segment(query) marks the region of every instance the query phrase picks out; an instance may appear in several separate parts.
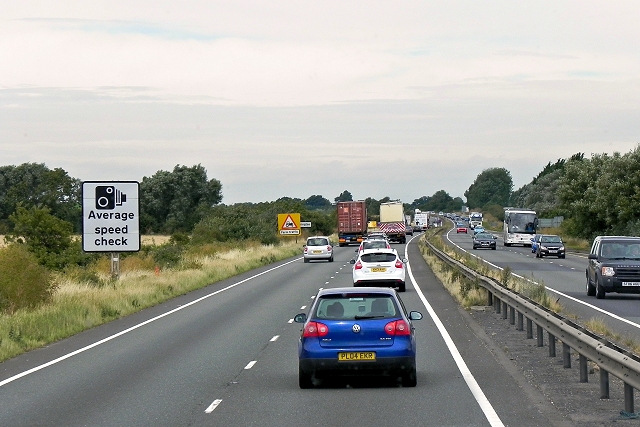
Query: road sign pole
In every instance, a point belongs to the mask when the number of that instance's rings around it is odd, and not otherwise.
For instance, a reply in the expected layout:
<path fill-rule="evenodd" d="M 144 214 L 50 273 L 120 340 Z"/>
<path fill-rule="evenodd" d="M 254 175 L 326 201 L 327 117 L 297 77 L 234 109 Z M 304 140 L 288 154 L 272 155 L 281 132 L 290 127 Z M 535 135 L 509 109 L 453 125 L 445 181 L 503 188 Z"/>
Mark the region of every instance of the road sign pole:
<path fill-rule="evenodd" d="M 119 253 L 112 252 L 111 255 L 111 276 L 114 280 L 119 278 L 120 270 L 120 262 Z"/>

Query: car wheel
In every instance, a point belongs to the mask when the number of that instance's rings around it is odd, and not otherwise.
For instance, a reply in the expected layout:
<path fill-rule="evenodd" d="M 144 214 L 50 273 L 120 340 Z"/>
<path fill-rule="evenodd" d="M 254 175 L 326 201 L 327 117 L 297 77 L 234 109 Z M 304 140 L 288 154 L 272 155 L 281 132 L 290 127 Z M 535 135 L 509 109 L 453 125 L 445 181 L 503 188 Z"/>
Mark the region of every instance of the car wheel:
<path fill-rule="evenodd" d="M 565 255 L 559 255 L 558 258 L 563 259 L 565 259 Z"/>
<path fill-rule="evenodd" d="M 309 261 L 309 259 L 305 258 L 304 259 L 304 263 L 308 263 Z"/>
<path fill-rule="evenodd" d="M 313 387 L 312 375 L 306 374 L 299 366 L 299 387 L 302 389 L 308 389 Z"/>
<path fill-rule="evenodd" d="M 586 292 L 587 296 L 595 296 L 596 294 L 596 288 L 590 282 L 588 276 L 586 279 Z"/>
<path fill-rule="evenodd" d="M 402 376 L 402 386 L 405 387 L 416 387 L 417 383 L 417 376 L 416 369 L 412 368 L 408 373 Z"/>
<path fill-rule="evenodd" d="M 496 246 L 494 246 L 490 249 L 495 250 L 496 250 Z"/>
<path fill-rule="evenodd" d="M 334 259 L 332 255 L 328 260 L 330 262 L 334 262 Z"/>
<path fill-rule="evenodd" d="M 596 285 L 595 295 L 597 299 L 604 299 L 606 293 L 603 287 L 599 284 Z"/>
<path fill-rule="evenodd" d="M 406 284 L 407 283 L 403 282 L 399 285 L 399 292 L 405 292 L 406 290 Z"/>

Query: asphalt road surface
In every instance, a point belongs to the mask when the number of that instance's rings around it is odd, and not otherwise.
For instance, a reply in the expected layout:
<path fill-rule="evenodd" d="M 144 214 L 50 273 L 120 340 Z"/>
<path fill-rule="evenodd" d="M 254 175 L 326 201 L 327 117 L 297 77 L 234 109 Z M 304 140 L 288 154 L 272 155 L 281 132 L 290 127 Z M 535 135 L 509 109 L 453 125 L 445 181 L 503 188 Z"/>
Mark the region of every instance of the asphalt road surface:
<path fill-rule="evenodd" d="M 0 364 L 0 426 L 340 426 L 375 426 L 406 425 L 433 426 L 562 426 L 569 425 L 541 393 L 529 384 L 465 311 L 459 309 L 427 267 L 413 240 L 406 245 L 393 245 L 410 259 L 406 293 L 400 294 L 408 310 L 420 310 L 425 318 L 414 323 L 418 345 L 418 386 L 408 389 L 376 379 L 353 381 L 331 381 L 317 389 L 299 390 L 297 371 L 297 344 L 301 327 L 291 321 L 296 313 L 306 312 L 319 288 L 352 286 L 350 259 L 355 256 L 355 247 L 335 248 L 335 262 L 304 262 L 300 256 L 246 273 L 162 304 Z"/>

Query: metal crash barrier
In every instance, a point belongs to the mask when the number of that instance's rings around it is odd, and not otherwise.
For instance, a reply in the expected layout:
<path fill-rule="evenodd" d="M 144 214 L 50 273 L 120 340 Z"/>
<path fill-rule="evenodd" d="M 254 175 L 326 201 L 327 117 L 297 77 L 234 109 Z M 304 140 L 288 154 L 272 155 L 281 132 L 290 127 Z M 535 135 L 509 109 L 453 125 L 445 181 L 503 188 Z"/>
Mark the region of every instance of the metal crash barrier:
<path fill-rule="evenodd" d="M 571 369 L 571 349 L 579 354 L 579 368 L 580 382 L 588 382 L 588 361 L 595 363 L 600 369 L 600 398 L 609 399 L 609 373 L 624 382 L 624 411 L 629 414 L 634 414 L 634 389 L 640 389 L 640 358 L 604 338 L 593 333 L 522 295 L 512 291 L 493 279 L 483 276 L 436 248 L 429 241 L 424 242 L 435 256 L 487 290 L 487 304 L 493 307 L 495 312 L 505 318 L 520 331 L 526 329 L 527 339 L 533 339 L 533 325 L 536 324 L 536 335 L 538 348 L 544 346 L 544 331 L 548 333 L 549 356 L 556 357 L 556 339 L 562 343 L 563 366 Z"/>

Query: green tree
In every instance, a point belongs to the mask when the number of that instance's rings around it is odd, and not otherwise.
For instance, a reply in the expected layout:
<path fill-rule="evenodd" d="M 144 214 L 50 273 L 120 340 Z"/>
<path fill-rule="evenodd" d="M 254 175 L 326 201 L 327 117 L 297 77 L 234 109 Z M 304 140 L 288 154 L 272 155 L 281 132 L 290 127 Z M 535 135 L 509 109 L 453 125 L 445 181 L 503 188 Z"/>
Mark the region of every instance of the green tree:
<path fill-rule="evenodd" d="M 509 201 L 513 187 L 513 183 L 511 175 L 509 171 L 503 168 L 491 168 L 485 170 L 479 174 L 474 182 L 464 194 L 467 199 L 467 205 L 472 209 L 477 209 L 489 204 L 499 204 L 505 207 Z"/>
<path fill-rule="evenodd" d="M 311 195 L 305 202 L 305 206 L 311 209 L 327 209 L 332 207 L 332 203 L 327 199 L 320 195 Z"/>
<path fill-rule="evenodd" d="M 73 226 L 68 222 L 60 219 L 52 215 L 48 207 L 32 207 L 28 209 L 18 204 L 17 210 L 9 217 L 14 225 L 13 230 L 4 238 L 11 243 L 23 244 L 28 251 L 34 254 L 40 264 L 51 269 L 62 270 L 71 263 L 82 264 L 88 257 L 80 253 L 79 242 L 74 242 L 72 238 Z"/>
<path fill-rule="evenodd" d="M 603 234 L 640 235 L 640 145 L 625 155 L 616 152 L 612 155 L 604 154 L 594 154 L 591 158 L 567 162 L 563 179 L 558 191 L 562 209 L 569 218 L 563 226 L 573 235 L 588 238 Z"/>
<path fill-rule="evenodd" d="M 144 177 L 140 185 L 140 214 L 141 230 L 145 232 L 159 232 L 172 233 L 178 231 L 188 232 L 192 230 L 194 225 L 208 213 L 211 207 L 222 201 L 221 183 L 215 179 L 208 180 L 206 170 L 200 165 L 189 167 L 176 165 L 172 172 L 164 171 L 159 171 L 151 177 Z"/>
<path fill-rule="evenodd" d="M 7 232 L 9 224 L 8 220 L 10 215 L 14 213 L 18 204 L 28 208 L 36 206 L 46 206 L 55 217 L 73 224 L 76 233 L 81 230 L 81 181 L 71 177 L 62 169 L 58 168 L 51 170 L 45 164 L 31 163 L 25 163 L 18 166 L 6 166 L 0 167 L 0 223 L 4 224 L 2 232 Z"/>
<path fill-rule="evenodd" d="M 347 190 L 344 190 L 340 195 L 335 198 L 334 199 L 335 202 L 348 201 L 353 201 L 353 197 L 351 193 Z"/>

